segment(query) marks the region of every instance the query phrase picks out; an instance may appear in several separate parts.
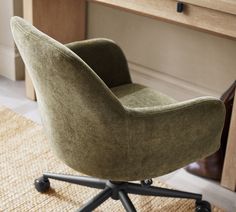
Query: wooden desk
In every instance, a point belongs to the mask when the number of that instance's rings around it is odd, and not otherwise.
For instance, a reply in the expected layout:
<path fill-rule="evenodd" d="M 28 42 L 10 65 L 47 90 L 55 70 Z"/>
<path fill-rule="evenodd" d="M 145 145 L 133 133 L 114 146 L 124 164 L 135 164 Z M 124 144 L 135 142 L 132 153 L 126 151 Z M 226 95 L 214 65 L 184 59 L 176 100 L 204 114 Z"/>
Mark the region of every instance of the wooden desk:
<path fill-rule="evenodd" d="M 86 9 L 86 0 L 23 0 L 24 18 L 30 22 L 39 29 L 55 39 L 63 43 L 67 43 L 72 42 L 76 40 L 81 40 L 85 39 L 85 31 L 86 27 L 85 23 Z M 26 82 L 26 93 L 27 97 L 33 100 L 36 100 L 36 97 L 33 85 L 26 70 L 25 78 Z"/>
<path fill-rule="evenodd" d="M 236 0 L 181 0 L 184 4 L 184 9 L 182 13 L 177 13 L 176 10 L 177 0 L 92 0 L 88 0 L 88 1 L 97 3 L 134 13 L 140 15 L 164 21 L 182 25 L 198 30 L 235 40 L 236 38 Z M 80 40 L 85 39 L 86 29 L 85 19 L 86 15 L 86 0 L 39 0 L 24 0 L 24 14 L 25 18 L 31 21 L 36 27 L 58 40 L 64 43 L 70 42 L 76 40 Z M 236 123 L 236 103 L 235 103 L 228 144 L 222 181 L 222 185 L 232 190 L 235 190 L 236 180 L 236 157 L 235 159 L 236 139 L 235 129 Z M 26 87 L 28 98 L 35 99 L 34 89 L 28 75 L 26 75 Z"/>
<path fill-rule="evenodd" d="M 91 2 L 95 2 L 103 4 L 108 6 L 117 8 L 145 16 L 177 24 L 185 25 L 186 26 L 197 30 L 204 31 L 232 39 L 236 39 L 236 1 L 232 0 L 181 0 L 184 4 L 184 9 L 182 13 L 176 13 L 177 0 L 115 0 L 90 0 Z"/>

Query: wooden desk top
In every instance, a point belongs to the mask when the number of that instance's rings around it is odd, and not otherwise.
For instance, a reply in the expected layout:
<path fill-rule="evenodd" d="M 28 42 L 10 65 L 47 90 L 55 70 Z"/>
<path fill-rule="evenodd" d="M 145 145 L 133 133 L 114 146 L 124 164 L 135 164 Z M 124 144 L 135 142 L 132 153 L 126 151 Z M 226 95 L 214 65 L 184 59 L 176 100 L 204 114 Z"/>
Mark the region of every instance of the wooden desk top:
<path fill-rule="evenodd" d="M 184 13 L 176 13 L 176 7 L 178 0 L 89 0 L 90 2 L 94 2 L 128 11 L 136 14 L 158 19 L 160 20 L 184 25 L 188 27 L 207 32 L 232 39 L 236 39 L 236 0 L 179 0 L 184 3 Z"/>
<path fill-rule="evenodd" d="M 181 0 L 181 2 L 184 2 L 198 6 L 207 8 L 217 10 L 222 12 L 229 13 L 235 15 L 236 15 L 236 1 L 234 0 Z"/>
<path fill-rule="evenodd" d="M 236 15 L 236 0 L 180 0 L 181 2 L 190 4 L 202 7 L 220 11 L 222 12 L 229 13 L 235 15 Z M 139 4 L 141 3 L 144 7 L 144 11 L 146 6 L 147 8 L 149 3 L 151 5 L 153 4 L 153 0 L 130 0 L 126 1 L 122 0 L 89 0 L 91 1 L 101 3 L 108 4 L 116 6 L 124 7 L 124 8 L 128 6 L 129 8 L 133 8 L 136 6 L 133 4 Z M 158 2 L 160 0 L 154 0 L 154 1 Z M 176 1 L 177 3 L 177 0 L 173 0 Z"/>

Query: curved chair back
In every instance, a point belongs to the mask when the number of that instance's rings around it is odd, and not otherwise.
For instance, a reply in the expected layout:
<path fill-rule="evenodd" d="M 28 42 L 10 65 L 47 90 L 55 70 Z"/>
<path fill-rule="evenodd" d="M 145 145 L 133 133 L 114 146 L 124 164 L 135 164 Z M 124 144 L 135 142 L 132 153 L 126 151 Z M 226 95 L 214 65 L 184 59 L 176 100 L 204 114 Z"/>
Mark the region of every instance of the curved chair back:
<path fill-rule="evenodd" d="M 121 134 L 125 134 L 119 126 L 123 117 L 124 108 L 102 80 L 96 74 L 84 61 L 68 48 L 38 30 L 19 17 L 14 17 L 11 22 L 11 27 L 15 41 L 35 87 L 43 124 L 46 130 L 52 145 L 58 156 L 70 166 L 79 168 L 81 171 L 89 169 L 92 170 L 97 170 L 99 165 L 103 166 L 111 166 L 118 165 L 106 158 L 106 152 L 109 151 L 118 159 L 124 157 L 116 139 Z M 116 150 L 110 149 L 112 143 L 116 144 Z M 121 149 L 123 141 L 119 141 Z"/>

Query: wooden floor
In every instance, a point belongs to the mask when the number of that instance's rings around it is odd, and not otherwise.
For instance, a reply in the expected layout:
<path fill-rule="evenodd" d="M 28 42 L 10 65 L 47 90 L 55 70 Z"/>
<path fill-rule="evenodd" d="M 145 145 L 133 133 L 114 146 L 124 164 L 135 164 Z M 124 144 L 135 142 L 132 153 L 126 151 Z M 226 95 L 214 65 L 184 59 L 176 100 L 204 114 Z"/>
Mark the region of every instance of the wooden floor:
<path fill-rule="evenodd" d="M 203 194 L 203 198 L 220 207 L 224 209 L 229 212 L 236 212 L 236 193 L 221 187 L 218 183 L 197 177 L 188 173 L 183 169 L 179 169 L 179 170 L 159 178 L 161 181 L 166 183 L 177 189 L 182 190 L 193 192 L 201 193 Z M 3 105 L 15 111 L 36 122 L 41 124 L 37 103 L 29 100 L 25 97 L 24 82 L 14 82 L 0 76 L 0 105 Z"/>

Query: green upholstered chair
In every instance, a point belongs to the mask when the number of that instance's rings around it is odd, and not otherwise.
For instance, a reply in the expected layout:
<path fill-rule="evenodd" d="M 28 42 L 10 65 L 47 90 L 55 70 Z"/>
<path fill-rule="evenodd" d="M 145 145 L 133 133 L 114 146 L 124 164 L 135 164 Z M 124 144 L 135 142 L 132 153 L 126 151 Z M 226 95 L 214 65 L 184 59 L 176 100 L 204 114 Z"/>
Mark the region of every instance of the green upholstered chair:
<path fill-rule="evenodd" d="M 206 156 L 218 150 L 224 119 L 225 110 L 221 101 L 212 97 L 204 97 L 178 102 L 171 98 L 152 89 L 139 84 L 132 83 L 125 57 L 122 51 L 113 41 L 106 39 L 94 39 L 71 43 L 67 45 L 63 45 L 38 30 L 19 17 L 13 17 L 11 21 L 12 32 L 17 46 L 23 59 L 35 87 L 39 106 L 45 131 L 51 144 L 52 149 L 59 158 L 72 169 L 89 176 L 71 176 L 60 174 L 44 173 L 42 177 L 35 181 L 35 186 L 38 191 L 45 192 L 50 188 L 49 179 L 55 179 L 103 190 L 100 193 L 78 210 L 81 211 L 92 211 L 110 197 L 121 201 L 126 211 L 136 211 L 134 207 L 127 194 L 148 195 L 196 199 L 197 211 L 211 211 L 208 203 L 202 200 L 202 195 L 151 186 L 151 179 L 168 173 Z M 130 181 L 141 181 L 141 183 L 131 183 Z"/>

